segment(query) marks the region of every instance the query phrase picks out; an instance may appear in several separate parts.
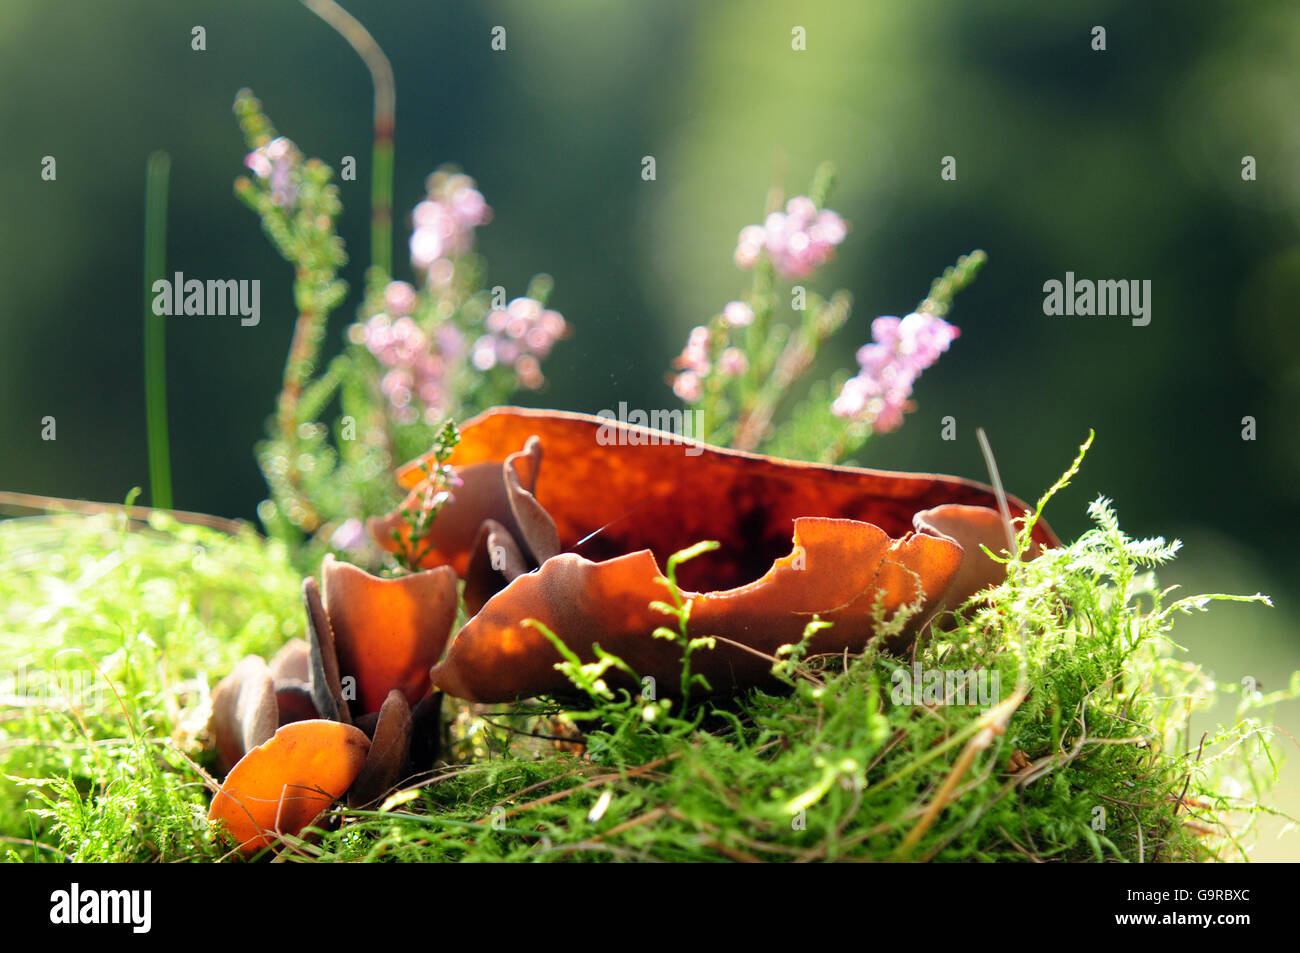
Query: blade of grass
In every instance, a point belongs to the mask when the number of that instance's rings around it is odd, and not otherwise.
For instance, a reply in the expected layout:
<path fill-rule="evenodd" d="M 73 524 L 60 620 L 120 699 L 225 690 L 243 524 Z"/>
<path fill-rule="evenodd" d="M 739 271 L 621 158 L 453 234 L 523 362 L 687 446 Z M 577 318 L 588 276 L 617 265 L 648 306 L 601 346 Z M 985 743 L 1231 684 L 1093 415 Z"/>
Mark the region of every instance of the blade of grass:
<path fill-rule="evenodd" d="M 151 305 L 154 283 L 163 278 L 166 265 L 166 220 L 170 159 L 166 152 L 156 151 L 148 158 L 146 174 L 144 259 L 144 291 L 146 304 L 144 318 L 144 352 L 146 415 L 151 503 L 157 508 L 172 509 L 172 502 L 166 384 L 165 317 L 154 313 Z"/>

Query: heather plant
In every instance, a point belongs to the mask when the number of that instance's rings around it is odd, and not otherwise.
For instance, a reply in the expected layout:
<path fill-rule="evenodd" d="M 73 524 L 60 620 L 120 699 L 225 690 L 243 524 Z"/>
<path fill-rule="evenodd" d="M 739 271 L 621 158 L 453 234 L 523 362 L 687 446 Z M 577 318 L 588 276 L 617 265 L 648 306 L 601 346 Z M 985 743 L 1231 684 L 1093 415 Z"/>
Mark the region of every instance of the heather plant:
<path fill-rule="evenodd" d="M 265 527 L 279 538 L 307 543 L 307 555 L 331 548 L 364 560 L 370 553 L 359 520 L 393 505 L 395 491 L 390 472 L 399 463 L 429 448 L 446 422 L 501 403 L 520 390 L 538 390 L 546 383 L 540 364 L 569 329 L 561 314 L 545 306 L 553 287 L 549 275 L 536 275 L 523 295 L 508 300 L 503 286 L 485 287 L 486 263 L 474 250 L 475 230 L 491 221 L 492 212 L 472 178 L 448 165 L 429 176 L 426 196 L 414 207 L 409 248 L 415 283 L 393 278 L 379 265 L 371 266 L 357 321 L 348 328 L 344 349 L 321 369 L 326 319 L 345 298 L 346 288 L 336 275 L 346 256 L 335 226 L 341 207 L 330 169 L 317 159 L 304 159 L 295 143 L 277 134 L 251 92 L 243 91 L 234 106 L 249 149 L 245 162 L 253 176 L 236 179 L 236 194 L 257 213 L 274 246 L 295 268 L 294 291 L 299 311 L 277 407 L 257 455 L 271 495 L 258 509 Z M 331 410 L 339 412 L 332 423 L 325 422 Z"/>
<path fill-rule="evenodd" d="M 741 298 L 728 302 L 708 323 L 693 328 L 684 349 L 674 361 L 670 382 L 676 396 L 698 412 L 703 440 L 746 450 L 762 449 L 779 455 L 832 463 L 851 457 L 872 435 L 896 430 L 915 405 L 911 398 L 918 376 L 941 356 L 961 332 L 945 320 L 955 294 L 971 282 L 987 258 L 980 250 L 963 257 L 934 282 L 929 295 L 906 317 L 881 316 L 871 323 L 872 341 L 857 350 L 858 372 L 812 383 L 805 400 L 795 403 L 791 396 L 797 383 L 813 366 L 821 348 L 851 317 L 851 294 L 842 288 L 825 299 L 802 283 L 814 277 L 848 235 L 849 227 L 839 214 L 826 207 L 834 182 L 834 167 L 827 162 L 817 170 L 807 195 L 792 196 L 782 207 L 780 192 L 773 189 L 764 223 L 742 227 L 732 259 L 739 269 L 752 273 L 751 285 Z"/>

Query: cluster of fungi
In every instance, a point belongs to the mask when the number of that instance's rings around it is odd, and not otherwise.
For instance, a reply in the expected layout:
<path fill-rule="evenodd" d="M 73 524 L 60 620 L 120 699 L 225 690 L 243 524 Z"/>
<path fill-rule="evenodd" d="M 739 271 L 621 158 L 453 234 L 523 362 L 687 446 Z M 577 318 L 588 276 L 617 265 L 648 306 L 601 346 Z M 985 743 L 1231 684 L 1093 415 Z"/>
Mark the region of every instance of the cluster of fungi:
<path fill-rule="evenodd" d="M 858 653 L 879 636 L 892 651 L 904 651 L 931 620 L 1005 577 L 1005 566 L 984 554 L 1006 550 L 1006 529 L 992 488 L 958 478 L 806 464 L 711 447 L 683 447 L 684 441 L 587 415 L 499 407 L 467 423 L 449 461 L 460 483 L 416 542 L 409 513 L 427 504 L 430 461 L 422 458 L 398 470 L 397 479 L 410 493 L 398 511 L 370 521 L 371 535 L 389 550 L 420 553 L 414 572 L 385 579 L 327 556 L 320 577 L 303 582 L 308 639 L 291 641 L 271 662 L 246 657 L 213 692 L 211 732 L 225 776 L 208 816 L 224 822 L 244 853 L 253 853 L 300 833 L 338 799 L 356 808 L 375 804 L 405 778 L 430 767 L 437 756 L 443 693 L 474 703 L 501 703 L 573 689 L 542 626 L 586 662 L 597 644 L 672 693 L 682 672 L 681 646 L 651 634 L 664 623 L 667 558 L 704 539 L 718 548 L 680 565 L 675 579 L 690 607 L 691 636 L 715 636 L 714 649 L 693 655 L 692 667 L 717 694 L 775 685 L 771 660 L 781 646 L 799 642 L 813 618 L 830 623 L 811 636 L 809 653 Z M 1059 544 L 1041 519 L 1034 526 L 1034 548 Z M 610 683 L 638 690 L 640 683 L 611 670 Z M 467 621 L 451 637 L 462 601 Z M 621 431 L 615 441 L 596 438 L 613 426 Z M 1010 507 L 1023 513 L 1025 504 L 1009 496 Z"/>

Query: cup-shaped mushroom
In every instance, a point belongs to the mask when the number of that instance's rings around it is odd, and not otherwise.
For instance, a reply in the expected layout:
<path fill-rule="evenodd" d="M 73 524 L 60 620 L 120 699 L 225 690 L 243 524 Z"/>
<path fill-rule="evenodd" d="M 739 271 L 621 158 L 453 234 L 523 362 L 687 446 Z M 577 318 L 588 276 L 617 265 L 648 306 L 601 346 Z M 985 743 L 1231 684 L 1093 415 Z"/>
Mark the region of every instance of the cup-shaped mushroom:
<path fill-rule="evenodd" d="M 333 721 L 315 719 L 296 722 L 279 728 L 269 740 L 247 752 L 226 777 L 210 807 L 209 820 L 223 822 L 243 853 L 249 854 L 278 843 L 285 836 L 297 836 L 348 790 L 362 769 L 371 743 L 359 729 Z"/>

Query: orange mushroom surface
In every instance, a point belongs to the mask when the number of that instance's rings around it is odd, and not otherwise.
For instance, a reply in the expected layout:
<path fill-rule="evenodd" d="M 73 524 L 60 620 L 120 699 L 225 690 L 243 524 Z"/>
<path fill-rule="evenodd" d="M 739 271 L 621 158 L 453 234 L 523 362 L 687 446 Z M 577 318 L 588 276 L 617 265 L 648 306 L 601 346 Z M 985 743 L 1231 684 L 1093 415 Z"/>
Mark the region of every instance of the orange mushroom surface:
<path fill-rule="evenodd" d="M 718 548 L 679 566 L 677 579 L 691 605 L 690 634 L 720 637 L 717 649 L 695 654 L 692 664 L 718 692 L 766 681 L 776 647 L 797 641 L 814 614 L 833 625 L 814 637 L 813 651 L 859 651 L 877 634 L 904 648 L 926 622 L 1004 576 L 1005 570 L 979 549 L 1006 550 L 1005 530 L 992 487 L 959 478 L 810 464 L 717 448 L 598 416 L 499 407 L 466 423 L 450 462 L 461 479 L 421 543 L 422 566 L 447 565 L 465 577 L 470 618 L 432 674 L 434 687 L 476 701 L 499 701 L 567 689 L 555 648 L 527 620 L 542 622 L 587 661 L 595 644 L 621 657 L 639 674 L 664 679 L 670 692 L 681 649 L 650 634 L 669 619 L 649 606 L 668 597 L 662 568 L 672 554 L 705 540 L 718 541 Z M 409 524 L 400 510 L 370 524 L 376 539 L 392 550 L 409 544 Z M 402 508 L 421 506 L 429 460 L 424 457 L 398 470 L 399 483 L 412 490 Z M 1035 548 L 1060 544 L 1041 519 L 1034 527 Z M 1013 517 L 1025 514 L 1026 504 L 1009 496 Z"/>
<path fill-rule="evenodd" d="M 360 729 L 333 721 L 314 719 L 295 722 L 279 728 L 271 739 L 248 752 L 228 774 L 210 807 L 209 821 L 223 821 L 243 852 L 249 854 L 278 842 L 282 835 L 296 836 L 348 790 L 363 767 L 371 742 Z"/>
<path fill-rule="evenodd" d="M 797 519 L 791 553 L 775 562 L 763 578 L 731 591 L 681 594 L 691 601 L 690 632 L 729 640 L 694 655 L 692 666 L 716 692 L 770 682 L 771 657 L 781 645 L 797 643 L 814 614 L 834 624 L 811 639 L 812 652 L 861 651 L 882 624 L 887 623 L 908 603 L 931 604 L 945 589 L 962 561 L 962 550 L 948 539 L 921 535 L 895 542 L 874 526 L 849 520 Z M 645 550 L 597 563 L 569 553 L 552 558 L 537 572 L 521 576 L 490 600 L 460 631 L 445 660 L 432 671 L 433 683 L 452 695 L 480 702 L 498 702 L 535 694 L 563 692 L 571 688 L 566 676 L 553 667 L 560 658 L 550 641 L 528 621 L 542 622 L 583 659 L 593 658 L 595 643 L 621 657 L 637 674 L 667 681 L 662 692 L 673 694 L 682 651 L 676 643 L 649 634 L 670 621 L 650 604 L 668 600 L 667 582 L 653 556 Z M 898 618 L 898 636 L 911 636 L 928 616 L 919 611 Z M 618 673 L 610 672 L 606 679 L 621 683 Z"/>
<path fill-rule="evenodd" d="M 948 503 L 997 509 L 996 493 L 985 484 L 949 476 L 811 464 L 704 445 L 596 416 L 518 408 L 495 408 L 468 421 L 461 429 L 461 439 L 449 461 L 466 481 L 440 513 L 429 537 L 437 548 L 423 565 L 450 565 L 463 575 L 481 520 L 492 517 L 510 529 L 515 521 L 502 476 L 502 463 L 519 452 L 534 435 L 545 454 L 545 465 L 533 469 L 523 486 L 555 523 L 560 548 L 597 560 L 649 548 L 662 564 L 671 554 L 703 540 L 718 540 L 719 550 L 683 566 L 684 584 L 697 589 L 728 588 L 758 579 L 776 558 L 788 552 L 794 518 L 828 517 L 872 523 L 894 538 L 914 531 L 913 515 Z M 398 469 L 398 483 L 418 491 L 428 460 L 421 458 Z M 395 519 L 373 521 L 374 536 L 390 550 L 396 548 L 391 535 Z M 1034 537 L 1042 545 L 1060 545 L 1046 523 L 1039 520 Z M 1019 499 L 1008 497 L 1014 516 L 1028 508 Z"/>
<path fill-rule="evenodd" d="M 356 684 L 356 714 L 379 712 L 391 690 L 400 690 L 410 705 L 417 703 L 429 690 L 429 669 L 442 654 L 456 616 L 458 600 L 455 572 L 446 567 L 386 580 L 327 555 L 322 566 L 323 609 L 332 633 L 340 679 L 352 677 Z"/>

